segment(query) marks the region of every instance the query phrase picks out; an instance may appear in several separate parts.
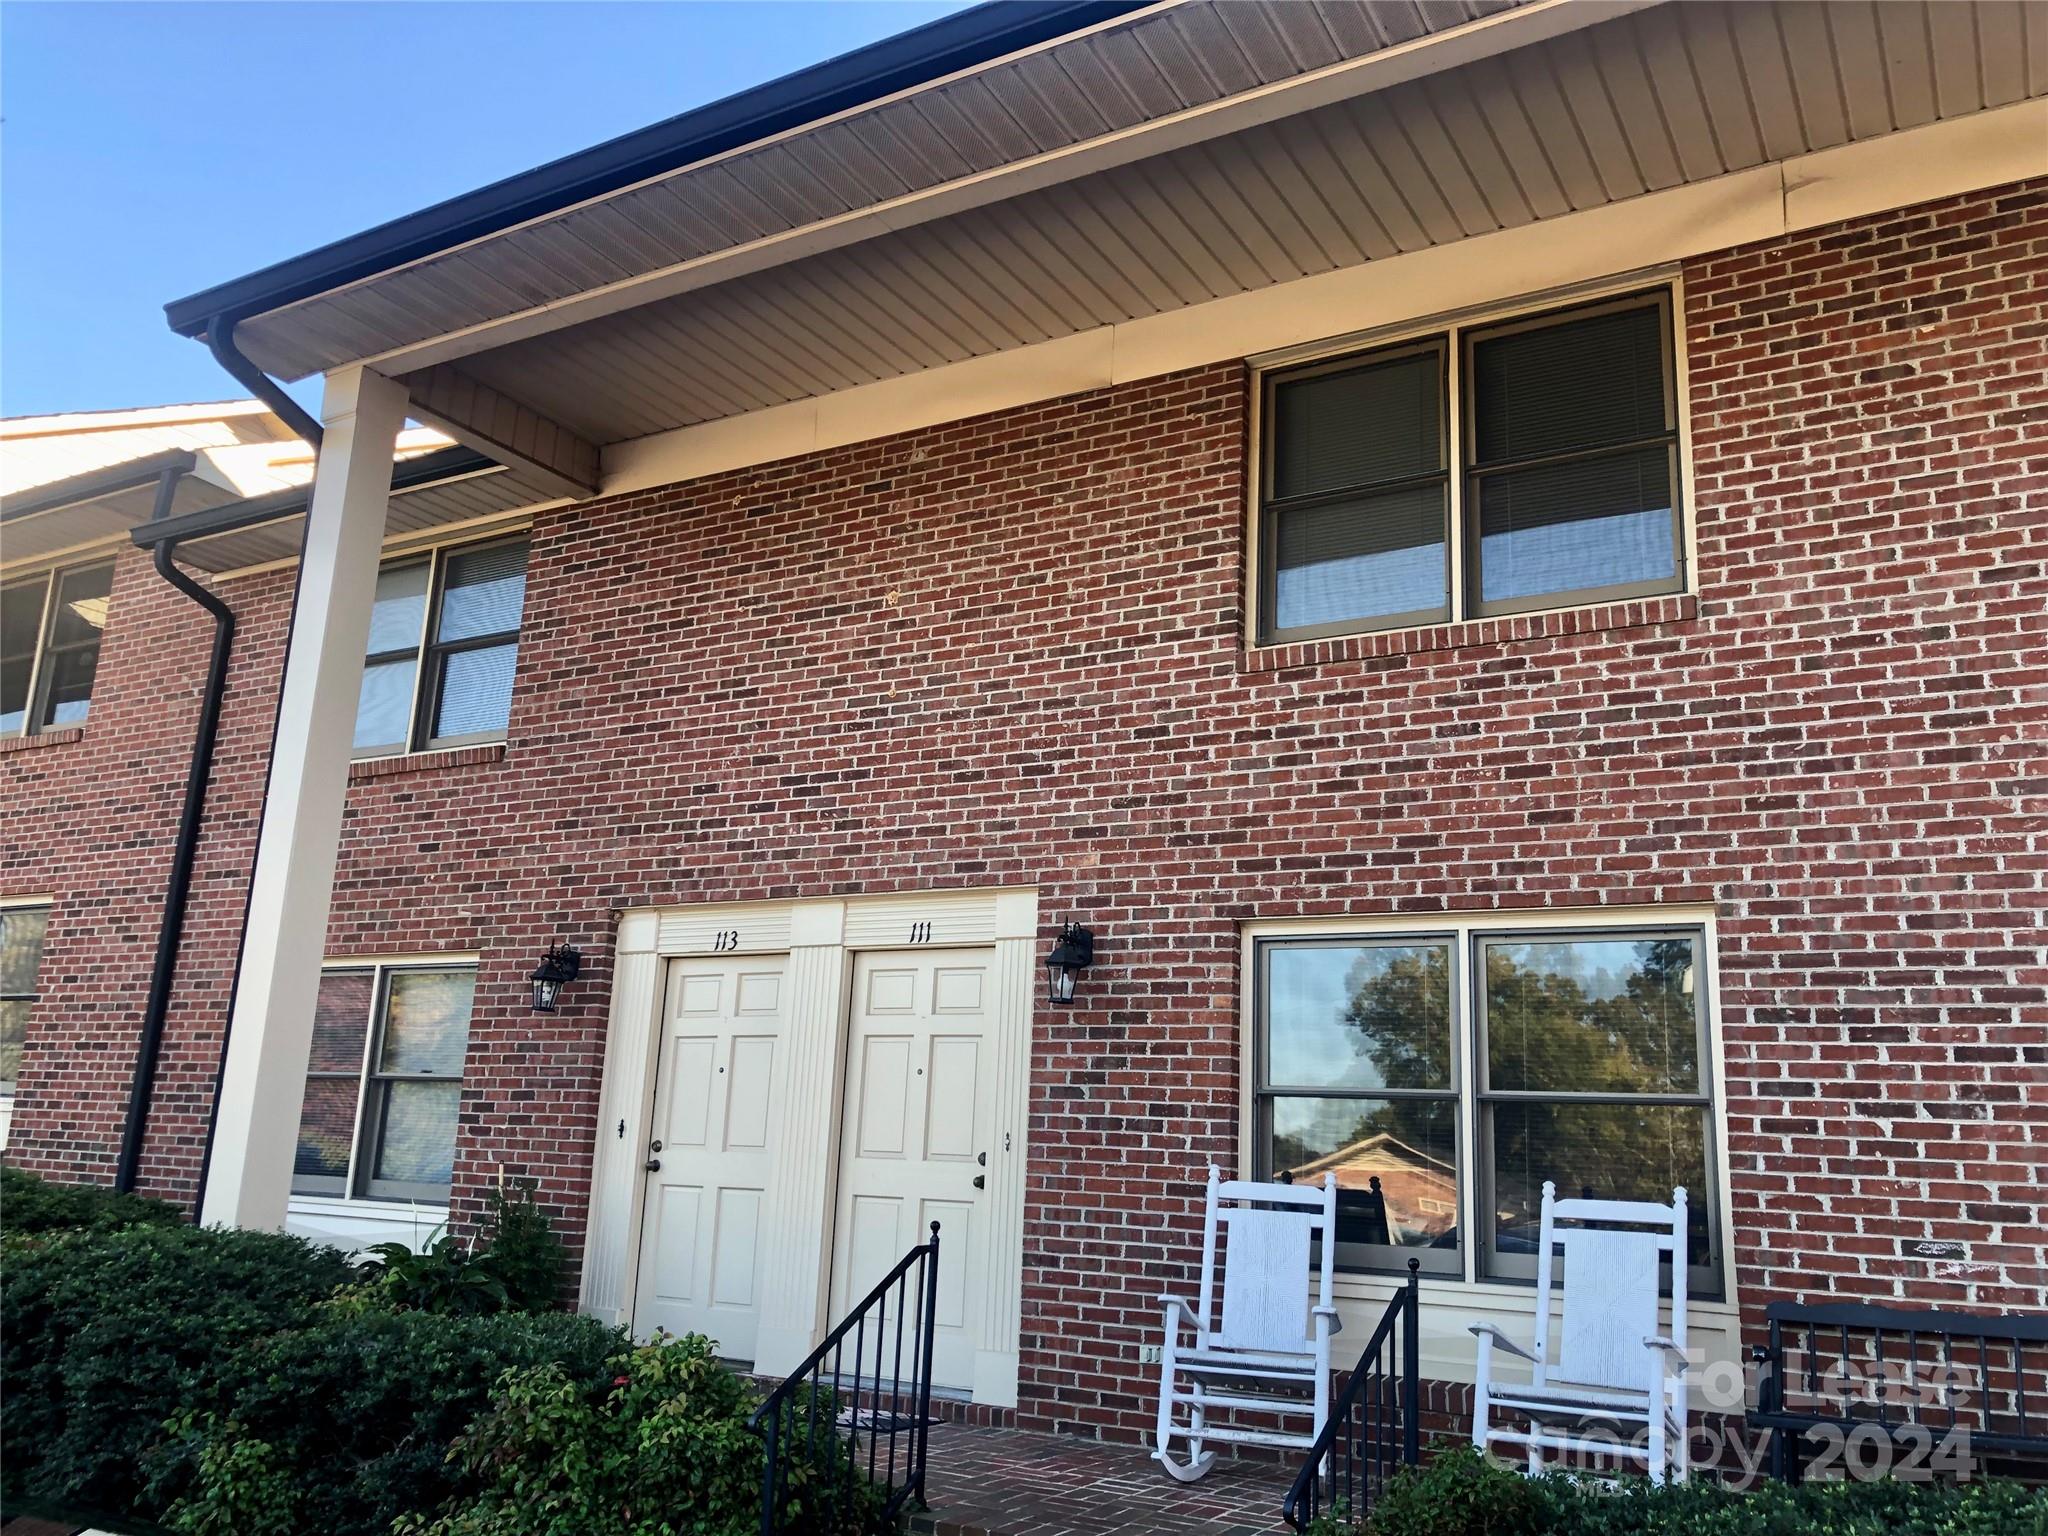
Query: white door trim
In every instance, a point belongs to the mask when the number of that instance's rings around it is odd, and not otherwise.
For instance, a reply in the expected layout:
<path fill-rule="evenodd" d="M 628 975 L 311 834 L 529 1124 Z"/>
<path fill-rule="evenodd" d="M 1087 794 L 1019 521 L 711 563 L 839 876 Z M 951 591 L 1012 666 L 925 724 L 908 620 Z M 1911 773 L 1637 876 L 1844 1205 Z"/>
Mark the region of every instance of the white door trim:
<path fill-rule="evenodd" d="M 997 1079 L 986 1205 L 990 1215 L 983 1324 L 972 1389 L 975 1401 L 1014 1407 L 1017 1394 L 1031 1022 L 1035 996 L 1038 902 L 1035 888 L 986 888 L 813 901 L 728 903 L 627 911 L 619 917 L 579 1308 L 609 1323 L 633 1318 L 644 1193 L 644 1152 L 650 1132 L 665 961 L 694 955 L 787 954 L 787 1041 L 779 1063 L 776 1169 L 763 1220 L 763 1287 L 756 1367 L 769 1374 L 795 1366 L 825 1329 L 836 1193 L 833 1176 L 840 1140 L 851 956 L 867 949 L 994 947 L 999 1000 L 992 1044 Z"/>

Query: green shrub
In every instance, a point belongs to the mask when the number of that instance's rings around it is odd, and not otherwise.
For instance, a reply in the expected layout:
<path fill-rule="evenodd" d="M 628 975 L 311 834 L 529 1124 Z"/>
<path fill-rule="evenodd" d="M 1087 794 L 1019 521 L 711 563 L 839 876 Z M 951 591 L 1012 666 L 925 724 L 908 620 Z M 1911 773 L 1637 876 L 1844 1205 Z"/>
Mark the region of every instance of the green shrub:
<path fill-rule="evenodd" d="M 508 1304 L 516 1310 L 535 1312 L 554 1310 L 562 1304 L 568 1260 L 567 1252 L 546 1215 L 534 1201 L 531 1183 L 519 1182 L 509 1197 L 501 1184 L 490 1191 L 489 1208 L 482 1235 L 488 1264 L 507 1292 Z"/>
<path fill-rule="evenodd" d="M 111 1230 L 139 1226 L 168 1227 L 184 1223 L 184 1212 L 169 1202 L 116 1192 L 104 1185 L 51 1182 L 10 1165 L 0 1165 L 0 1232 L 22 1234 L 71 1229 Z"/>
<path fill-rule="evenodd" d="M 491 1191 L 489 1212 L 481 1230 L 471 1241 L 445 1234 L 417 1252 L 400 1242 L 373 1245 L 355 1300 L 365 1306 L 478 1316 L 506 1310 L 536 1312 L 555 1310 L 561 1302 L 567 1253 L 526 1186 L 508 1198 L 502 1188 Z"/>
<path fill-rule="evenodd" d="M 1880 1480 L 1869 1482 L 1815 1482 L 1795 1487 L 1768 1481 L 1740 1492 L 1700 1475 L 1685 1485 L 1657 1487 L 1637 1475 L 1605 1482 L 1558 1473 L 1530 1479 L 1463 1446 L 1439 1451 L 1425 1466 L 1399 1472 L 1375 1502 L 1363 1527 L 1368 1536 L 2048 1536 L 2048 1492 L 1990 1478 L 1961 1484 Z M 1334 1536 L 1352 1527 L 1327 1517 L 1314 1527 L 1314 1536 Z"/>
<path fill-rule="evenodd" d="M 691 1336 L 632 1348 L 614 1358 L 609 1388 L 590 1392 L 553 1364 L 507 1375 L 488 1412 L 457 1445 L 454 1457 L 476 1484 L 476 1492 L 450 1501 L 437 1518 L 402 1520 L 394 1530 L 412 1536 L 573 1536 L 751 1536 L 759 1524 L 763 1439 L 748 1426 L 755 1402 L 747 1384 L 714 1357 L 708 1340 Z M 792 1468 L 782 1510 L 787 1527 L 827 1536 L 880 1531 L 880 1497 L 861 1480 L 848 1496 L 829 1406 L 821 1404 L 818 1461 Z M 799 1410 L 787 1443 L 803 1444 Z"/>
<path fill-rule="evenodd" d="M 1768 1481 L 1739 1492 L 1700 1477 L 1685 1485 L 1659 1489 L 1634 1476 L 1610 1488 L 1554 1476 L 1543 1480 L 1552 1504 L 1549 1523 L 1540 1528 L 1564 1536 L 2048 1536 L 2048 1495 L 2008 1481 L 1986 1479 L 1958 1485 L 1888 1480 L 1808 1483 L 1797 1487 Z"/>
<path fill-rule="evenodd" d="M 1544 1529 L 1550 1503 L 1545 1487 L 1483 1457 L 1470 1445 L 1438 1451 L 1419 1468 L 1403 1471 L 1389 1481 L 1370 1511 L 1369 1529 L 1377 1536 L 1515 1536 Z"/>
<path fill-rule="evenodd" d="M 240 1345 L 304 1322 L 314 1304 L 335 1292 L 352 1274 L 342 1254 L 280 1234 L 180 1226 L 6 1237 L 0 1260 L 0 1432 L 9 1450 L 0 1464 L 0 1492 L 112 1511 L 128 1510 L 140 1492 L 140 1458 Z"/>
<path fill-rule="evenodd" d="M 472 1316 L 503 1312 L 511 1305 L 508 1289 L 488 1261 L 451 1233 L 416 1251 L 401 1242 L 388 1242 L 370 1246 L 360 1291 L 371 1305 L 394 1310 Z"/>
<path fill-rule="evenodd" d="M 280 1532 L 301 1529 L 297 1490 L 271 1445 L 248 1436 L 242 1426 L 233 1422 L 220 1426 L 210 1418 L 203 1427 L 189 1411 L 167 1426 L 182 1440 L 198 1445 L 196 1481 L 205 1494 L 172 1510 L 170 1528 L 184 1536 L 242 1536 L 253 1531 Z"/>
<path fill-rule="evenodd" d="M 508 1373 L 547 1366 L 579 1392 L 594 1395 L 606 1388 L 625 1337 L 590 1318 L 567 1314 L 472 1316 L 327 1310 L 309 1326 L 249 1342 L 196 1393 L 189 1421 L 149 1458 L 146 1511 L 165 1511 L 173 1528 L 196 1532 L 225 1531 L 274 1481 L 290 1500 L 291 1519 L 269 1529 L 382 1534 L 407 1511 L 428 1511 L 471 1487 L 467 1473 L 449 1460 L 450 1447 L 492 1400 L 493 1387 Z"/>

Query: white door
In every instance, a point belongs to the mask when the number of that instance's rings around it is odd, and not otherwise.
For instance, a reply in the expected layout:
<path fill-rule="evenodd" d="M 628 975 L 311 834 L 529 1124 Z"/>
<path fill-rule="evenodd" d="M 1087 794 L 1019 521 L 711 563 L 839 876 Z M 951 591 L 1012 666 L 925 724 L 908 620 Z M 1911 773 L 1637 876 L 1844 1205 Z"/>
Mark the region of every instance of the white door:
<path fill-rule="evenodd" d="M 766 956 L 671 961 L 658 1066 L 647 1178 L 633 1328 L 642 1338 L 658 1327 L 672 1334 L 701 1333 L 713 1339 L 724 1358 L 750 1363 L 754 1356 L 759 1300 L 759 1224 L 770 1173 L 778 1052 L 783 1022 L 783 958 Z"/>
<path fill-rule="evenodd" d="M 854 966 L 836 1236 L 833 1252 L 831 1317 L 836 1323 L 939 1221 L 942 1227 L 932 1380 L 939 1386 L 970 1387 L 979 1343 L 986 1239 L 979 1207 L 993 1116 L 993 954 L 977 950 L 860 954 Z M 894 1356 L 892 1317 L 889 1344 L 878 1351 L 887 1373 Z"/>

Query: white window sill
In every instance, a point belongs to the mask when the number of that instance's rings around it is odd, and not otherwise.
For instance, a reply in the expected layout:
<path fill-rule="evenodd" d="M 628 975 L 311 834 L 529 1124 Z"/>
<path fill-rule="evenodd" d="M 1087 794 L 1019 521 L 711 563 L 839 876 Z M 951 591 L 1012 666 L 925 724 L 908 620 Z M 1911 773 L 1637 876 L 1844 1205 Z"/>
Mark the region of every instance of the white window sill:
<path fill-rule="evenodd" d="M 376 1243 L 400 1241 L 416 1251 L 440 1235 L 449 1218 L 447 1206 L 381 1201 L 352 1198 L 294 1194 L 288 1199 L 286 1231 L 355 1254 Z"/>
<path fill-rule="evenodd" d="M 1419 1323 L 1423 1377 L 1469 1383 L 1476 1377 L 1477 1342 L 1468 1331 L 1472 1324 L 1492 1322 L 1518 1342 L 1526 1344 L 1533 1338 L 1537 1296 L 1533 1287 L 1424 1276 L 1419 1281 Z M 1387 1303 L 1406 1283 L 1395 1275 L 1341 1274 L 1334 1279 L 1334 1294 L 1343 1328 L 1333 1344 L 1333 1359 L 1348 1364 L 1346 1350 L 1363 1347 Z M 1689 1347 L 1703 1363 L 1742 1363 L 1739 1307 L 1733 1300 L 1689 1300 L 1686 1310 Z M 1562 1316 L 1561 1294 L 1553 1302 L 1553 1317 Z"/>

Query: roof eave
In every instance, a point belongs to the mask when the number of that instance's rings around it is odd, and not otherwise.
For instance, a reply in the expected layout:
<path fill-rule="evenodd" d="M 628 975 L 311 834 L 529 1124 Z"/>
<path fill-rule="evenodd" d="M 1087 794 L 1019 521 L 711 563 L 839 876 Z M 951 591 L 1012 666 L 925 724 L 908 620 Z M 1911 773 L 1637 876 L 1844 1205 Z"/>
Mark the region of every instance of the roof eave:
<path fill-rule="evenodd" d="M 165 305 L 172 330 L 197 338 L 219 314 L 251 317 L 705 159 L 1151 6 L 1158 0 L 993 0 L 727 98 Z"/>

